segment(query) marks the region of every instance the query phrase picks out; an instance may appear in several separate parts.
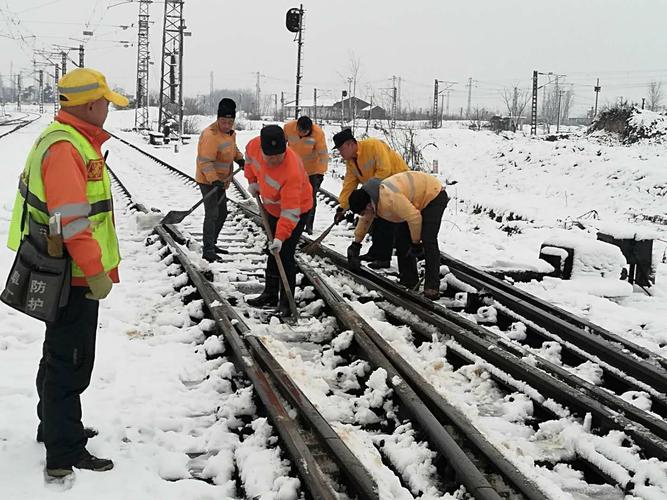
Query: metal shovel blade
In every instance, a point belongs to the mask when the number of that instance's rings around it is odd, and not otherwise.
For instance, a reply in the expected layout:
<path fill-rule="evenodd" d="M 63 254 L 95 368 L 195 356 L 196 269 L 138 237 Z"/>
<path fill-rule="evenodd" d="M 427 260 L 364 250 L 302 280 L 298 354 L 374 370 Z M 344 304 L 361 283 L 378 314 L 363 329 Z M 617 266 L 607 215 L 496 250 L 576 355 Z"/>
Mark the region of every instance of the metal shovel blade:
<path fill-rule="evenodd" d="M 179 223 L 193 211 L 191 210 L 184 210 L 180 211 L 170 211 L 161 219 L 160 224 L 164 225 L 165 224 L 175 224 Z"/>

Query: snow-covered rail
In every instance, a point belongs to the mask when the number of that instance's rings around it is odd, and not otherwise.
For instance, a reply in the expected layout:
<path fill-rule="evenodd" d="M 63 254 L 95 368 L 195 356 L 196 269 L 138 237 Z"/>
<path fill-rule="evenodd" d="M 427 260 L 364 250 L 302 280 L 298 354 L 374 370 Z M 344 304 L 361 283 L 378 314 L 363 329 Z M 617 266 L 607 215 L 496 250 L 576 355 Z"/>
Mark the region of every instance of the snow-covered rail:
<path fill-rule="evenodd" d="M 385 426 L 392 421 L 395 427 L 375 447 L 398 483 L 414 492 L 420 492 L 414 474 L 406 470 L 388 443 L 398 444 L 397 430 L 408 424 L 419 440 L 420 446 L 439 451 L 437 440 L 424 425 L 427 413 L 412 414 L 402 398 L 411 399 L 394 384 L 405 382 L 440 425 L 453 432 L 457 445 L 473 455 L 476 464 L 483 460 L 501 479 L 500 491 L 507 492 L 507 487 L 532 498 L 548 491 L 547 497 L 557 498 L 571 486 L 553 487 L 561 467 L 571 467 L 583 476 L 582 485 L 590 495 L 609 494 L 609 488 L 638 495 L 661 495 L 667 488 L 651 468 L 649 458 L 665 461 L 667 448 L 660 435 L 664 430 L 659 418 L 649 412 L 636 412 L 634 407 L 618 398 L 591 384 L 564 384 L 571 374 L 558 365 L 545 363 L 533 353 L 498 336 L 495 329 L 484 328 L 401 289 L 384 277 L 365 270 L 355 275 L 347 273 L 345 258 L 323 246 L 323 255 L 331 259 L 336 266 L 317 258 L 301 263 L 305 277 L 298 296 L 309 311 L 326 306 L 328 312 L 316 322 L 320 329 L 335 309 L 347 309 L 346 314 L 336 314 L 337 322 L 353 331 L 352 340 L 343 341 L 346 332 L 324 335 L 314 326 L 303 337 L 320 336 L 319 342 L 280 338 L 280 325 L 269 324 L 256 351 L 259 360 L 264 352 L 275 353 L 274 358 L 293 379 L 282 388 L 287 399 L 293 388 L 303 384 L 303 393 L 312 394 L 307 369 L 337 360 L 335 368 L 343 380 L 327 381 L 326 395 L 316 399 L 321 412 L 328 414 L 334 411 L 324 403 L 334 397 L 365 404 Z M 497 429 L 487 426 L 484 419 L 474 418 L 459 405 L 452 405 L 448 386 L 437 379 L 436 372 L 445 373 L 449 367 L 451 374 L 463 372 L 472 380 L 485 377 L 501 391 L 496 397 L 501 405 L 531 406 L 527 414 L 514 417 L 517 435 L 508 437 L 507 443 L 498 443 Z M 228 281 L 226 291 L 230 302 L 240 302 L 244 292 L 258 291 L 258 264 L 262 259 L 260 252 L 253 253 L 247 245 L 229 258 L 238 260 L 249 259 L 248 267 Z M 260 230 L 259 226 L 237 213 L 228 232 L 222 234 L 232 244 L 240 242 L 252 244 Z M 388 348 L 387 341 L 396 342 L 387 321 L 399 325 L 409 325 L 414 339 L 399 348 Z M 535 454 L 530 467 L 520 458 L 503 455 L 514 448 L 512 440 L 516 437 L 518 451 L 541 444 L 547 434 L 547 447 Z M 431 483 L 428 487 L 448 491 L 460 480 L 460 471 L 453 480 L 445 465 L 429 462 L 444 482 Z M 237 318 L 228 320 L 234 324 L 243 315 L 249 320 L 253 333 L 257 333 L 257 318 L 266 321 L 266 316 L 252 310 L 237 307 Z M 389 365 L 378 365 L 359 345 L 370 344 L 379 349 Z M 363 310 L 363 301 L 382 313 L 386 321 L 379 326 Z M 573 427 L 578 433 L 569 450 L 560 449 L 550 455 L 546 450 L 563 447 L 559 441 L 571 439 Z M 368 366 L 362 376 L 349 377 L 360 361 L 375 369 L 368 378 Z M 423 366 L 417 357 L 439 349 L 442 354 Z M 367 395 L 372 398 L 379 388 L 387 390 L 379 400 L 381 407 L 369 406 Z M 473 404 L 478 412 L 487 405 L 497 411 L 498 403 L 482 399 Z M 386 477 L 374 470 L 373 475 L 381 491 L 387 491 Z M 362 397 L 340 387 L 353 381 L 359 391 L 366 388 Z M 365 467 L 369 467 L 369 457 L 348 442 Z M 362 318 L 354 317 L 342 297 L 352 301 Z M 362 441 L 372 434 L 362 428 L 366 435 L 357 433 L 350 439 Z M 219 270 L 241 271 L 240 267 L 222 263 Z M 240 203 L 241 208 L 252 218 L 253 209 Z M 375 336 L 363 326 L 364 322 L 376 328 Z M 330 351 L 320 349 L 322 342 L 331 342 Z M 376 379 L 381 367 L 385 375 L 381 383 Z M 329 425 L 340 433 L 341 421 Z M 534 485 L 527 477 L 534 479 L 540 489 L 530 492 Z M 520 436 L 534 434 L 530 443 Z M 488 482 L 497 488 L 498 481 L 493 479 Z M 319 301 L 307 296 L 316 292 Z M 512 479 L 508 471 L 520 472 Z M 468 482 L 468 490 L 476 488 Z"/>

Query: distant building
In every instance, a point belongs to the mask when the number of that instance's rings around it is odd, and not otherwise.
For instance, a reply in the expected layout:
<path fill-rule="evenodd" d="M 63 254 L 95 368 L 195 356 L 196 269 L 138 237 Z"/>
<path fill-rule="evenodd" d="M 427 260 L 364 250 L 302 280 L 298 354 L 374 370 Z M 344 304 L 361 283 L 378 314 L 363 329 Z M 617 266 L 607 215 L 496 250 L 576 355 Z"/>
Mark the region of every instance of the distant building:
<path fill-rule="evenodd" d="M 299 106 L 301 110 L 301 115 L 306 115 L 312 118 L 316 121 L 327 120 L 339 121 L 342 119 L 346 121 L 350 120 L 352 113 L 358 118 L 367 118 L 369 110 L 373 119 L 382 119 L 386 117 L 386 112 L 382 107 L 374 105 L 372 109 L 370 104 L 362 99 L 354 97 L 341 100 L 335 100 L 326 97 L 318 98 L 316 107 L 312 98 L 301 100 Z M 295 111 L 295 104 L 291 103 L 285 106 L 285 119 L 290 119 L 294 117 Z M 352 109 L 350 112 L 350 105 Z"/>

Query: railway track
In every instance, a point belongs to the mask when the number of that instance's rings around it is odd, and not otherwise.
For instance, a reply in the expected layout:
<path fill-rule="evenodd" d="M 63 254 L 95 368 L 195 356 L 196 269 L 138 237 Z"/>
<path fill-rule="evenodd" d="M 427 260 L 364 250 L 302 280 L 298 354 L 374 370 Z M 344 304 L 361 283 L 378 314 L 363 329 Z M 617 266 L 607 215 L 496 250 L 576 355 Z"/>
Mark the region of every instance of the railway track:
<path fill-rule="evenodd" d="M 396 454 L 387 443 L 395 442 L 397 430 L 408 426 L 417 438 L 417 442 L 438 458 L 429 462 L 434 471 L 428 487 L 440 492 L 458 491 L 463 485 L 478 498 L 513 497 L 544 498 L 554 485 L 537 475 L 521 460 L 508 460 L 485 428 L 445 398 L 442 382 L 428 377 L 404 358 L 405 345 L 398 349 L 383 337 L 383 327 L 373 328 L 373 318 L 365 317 L 349 305 L 349 301 L 375 303 L 387 322 L 410 327 L 413 338 L 412 355 L 423 345 L 442 346 L 444 363 L 454 371 L 482 370 L 497 386 L 501 400 L 523 398 L 533 406 L 532 416 L 525 419 L 526 429 L 541 430 L 551 422 L 578 424 L 590 435 L 587 443 L 568 456 L 536 457 L 532 466 L 556 470 L 564 465 L 580 472 L 587 487 L 598 494 L 653 492 L 660 487 L 654 477 L 643 477 L 645 462 L 650 458 L 665 460 L 664 429 L 655 415 L 633 412 L 633 408 L 614 406 L 619 398 L 600 401 L 588 395 L 596 386 L 566 383 L 568 373 L 560 366 L 525 362 L 536 355 L 438 304 L 432 305 L 395 285 L 390 278 L 364 270 L 356 275 L 345 270 L 345 258 L 323 247 L 325 259 L 300 259 L 299 264 L 304 277 L 297 296 L 313 317 L 310 331 L 292 331 L 281 338 L 281 327 L 263 313 L 244 306 L 243 295 L 260 290 L 262 238 L 253 207 L 243 202 L 242 188 L 236 183 L 237 208 L 231 230 L 223 230 L 222 242 L 228 237 L 232 254 L 210 268 L 190 255 L 197 249 L 198 229 L 185 224 L 181 228 L 158 228 L 159 235 L 187 271 L 190 281 L 201 283 L 204 299 L 222 334 L 232 346 L 234 330 L 240 341 L 251 339 L 244 352 L 268 372 L 272 366 L 271 378 L 277 399 L 286 398 L 291 406 L 307 405 L 300 418 L 310 430 L 326 429 L 315 441 L 327 443 L 327 432 L 340 437 L 341 425 L 350 425 L 350 421 L 308 421 L 307 415 L 327 413 L 325 405 L 318 409 L 298 386 L 299 370 L 306 372 L 316 361 L 322 364 L 334 354 L 339 359 L 336 370 L 353 389 L 345 391 L 340 381 L 327 380 L 327 392 L 357 405 L 378 386 L 387 388 L 380 409 L 372 406 L 372 425 L 362 430 L 373 445 L 387 469 L 368 475 L 368 458 L 348 442 L 341 443 L 357 454 L 361 469 L 365 469 L 370 490 L 384 492 L 399 486 L 414 495 L 426 492 L 415 485 L 418 481 L 398 465 Z M 627 436 L 611 451 L 602 446 L 614 432 Z M 308 340 L 315 325 L 329 325 L 318 341 Z M 348 482 L 347 491 L 361 492 L 351 473 L 344 475 Z M 190 177 L 173 168 L 169 170 L 182 182 L 192 182 Z M 294 462 L 299 446 L 294 442 L 287 447 Z M 334 195 L 324 192 L 323 201 L 333 203 Z M 244 351 L 239 347 L 237 364 L 243 362 Z M 280 355 L 298 348 L 291 359 Z M 338 350 L 324 347 L 329 343 L 343 346 Z M 349 376 L 361 365 L 363 375 Z M 282 441 L 290 434 L 285 430 L 279 431 Z M 348 331 L 354 332 L 351 340 L 343 341 Z M 301 476 L 307 488 L 312 478 Z M 392 481 L 386 482 L 386 472 L 391 471 Z M 214 287 L 202 277 L 214 278 Z M 346 471 L 340 461 L 335 469 Z M 548 372 L 557 370 L 559 378 Z M 337 482 L 323 479 L 322 484 Z M 321 465 L 322 472 L 331 465 Z M 655 389 L 656 402 L 660 395 Z"/>

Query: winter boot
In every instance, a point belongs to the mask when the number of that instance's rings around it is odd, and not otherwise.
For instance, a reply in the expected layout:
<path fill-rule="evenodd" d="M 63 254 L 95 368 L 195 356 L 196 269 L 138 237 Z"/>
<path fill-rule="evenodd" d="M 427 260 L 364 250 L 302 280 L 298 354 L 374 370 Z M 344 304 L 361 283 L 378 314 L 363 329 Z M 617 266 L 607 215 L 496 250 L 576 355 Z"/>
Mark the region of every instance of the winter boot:
<path fill-rule="evenodd" d="M 429 289 L 425 288 L 423 292 L 424 297 L 430 300 L 434 301 L 439 299 L 440 295 L 439 290 L 435 289 Z"/>
<path fill-rule="evenodd" d="M 225 255 L 229 254 L 229 251 L 220 247 L 216 245 L 215 248 L 215 253 L 221 255 Z"/>
<path fill-rule="evenodd" d="M 222 262 L 222 260 L 219 256 L 214 253 L 213 254 L 207 253 L 206 253 L 202 255 L 203 259 L 210 263 L 221 262 Z"/>
<path fill-rule="evenodd" d="M 275 307 L 278 305 L 279 291 L 279 278 L 275 277 L 267 277 L 264 291 L 258 296 L 254 298 L 245 300 L 247 304 L 253 307 Z"/>
<path fill-rule="evenodd" d="M 385 269 L 390 268 L 390 264 L 391 264 L 389 260 L 383 261 L 379 260 L 375 260 L 375 261 L 370 262 L 367 264 L 369 268 L 377 270 L 380 269 Z"/>
<path fill-rule="evenodd" d="M 63 478 L 72 474 L 73 472 L 73 467 L 75 468 L 100 472 L 111 470 L 114 465 L 112 460 L 95 457 L 86 450 L 85 449 L 82 456 L 76 463 L 71 466 L 53 467 L 46 467 L 46 474 L 51 478 L 56 479 Z"/>

